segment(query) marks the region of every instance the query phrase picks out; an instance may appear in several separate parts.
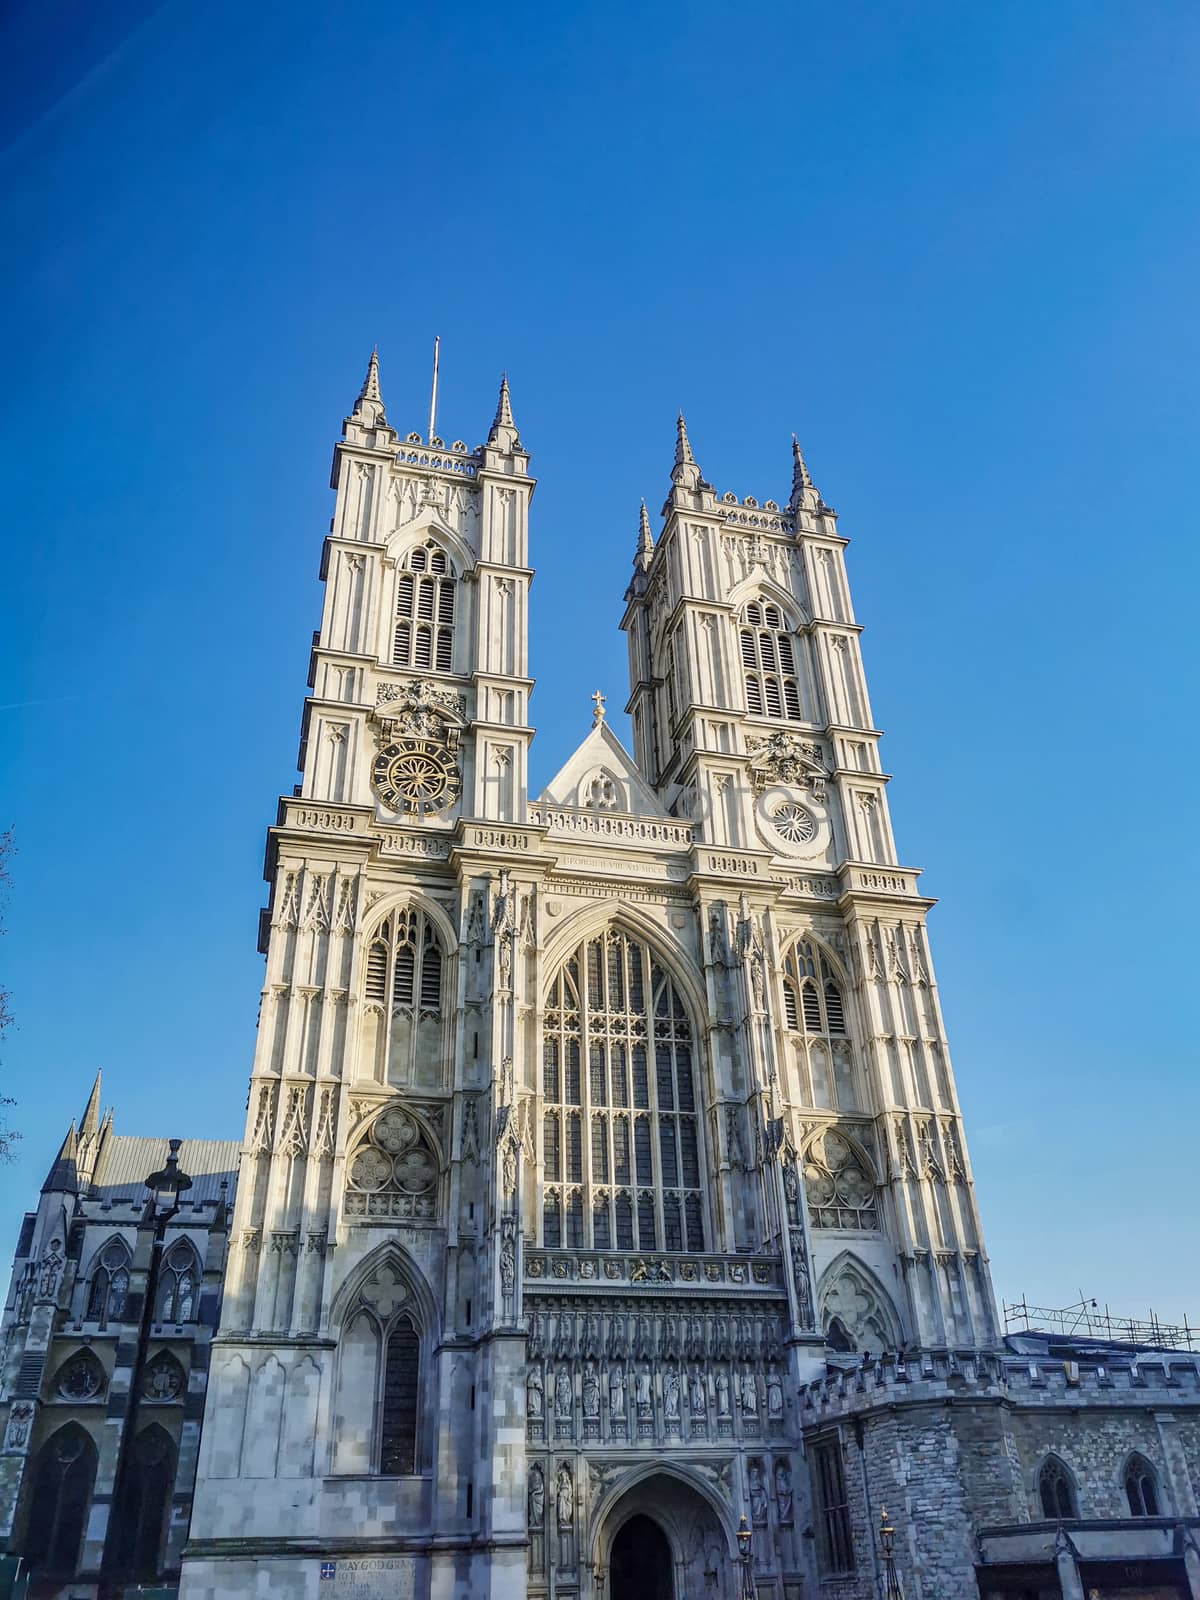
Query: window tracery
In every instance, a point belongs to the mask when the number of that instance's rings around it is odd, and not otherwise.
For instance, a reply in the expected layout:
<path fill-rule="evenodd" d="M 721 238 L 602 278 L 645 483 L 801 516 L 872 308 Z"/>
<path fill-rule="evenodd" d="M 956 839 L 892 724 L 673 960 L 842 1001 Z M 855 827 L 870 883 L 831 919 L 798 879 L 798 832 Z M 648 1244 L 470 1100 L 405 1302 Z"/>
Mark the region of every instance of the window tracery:
<path fill-rule="evenodd" d="M 55 1432 L 41 1449 L 38 1457 L 25 1550 L 28 1567 L 42 1573 L 72 1575 L 77 1564 L 96 1471 L 97 1451 L 88 1433 L 76 1423 L 69 1423 Z"/>
<path fill-rule="evenodd" d="M 103 1393 L 106 1382 L 105 1372 L 97 1357 L 89 1350 L 79 1350 L 60 1367 L 54 1381 L 55 1390 L 61 1398 L 76 1401 L 95 1399 Z"/>
<path fill-rule="evenodd" d="M 439 1165 L 435 1154 L 417 1122 L 399 1106 L 390 1106 L 376 1118 L 347 1163 L 348 1181 L 344 1203 L 345 1216 L 352 1220 L 431 1220 L 436 1217 Z"/>
<path fill-rule="evenodd" d="M 810 1217 L 814 1228 L 873 1230 L 879 1226 L 876 1183 L 863 1160 L 847 1141 L 833 1129 L 826 1129 L 815 1138 L 808 1149 L 804 1175 Z"/>
<path fill-rule="evenodd" d="M 772 602 L 752 601 L 743 607 L 740 619 L 739 638 L 748 713 L 753 716 L 766 716 L 781 720 L 801 720 L 802 714 L 793 635 L 781 608 Z"/>
<path fill-rule="evenodd" d="M 367 945 L 364 980 L 365 1011 L 380 1020 L 366 1031 L 367 1049 L 374 1054 L 376 1076 L 382 1081 L 436 1080 L 441 1070 L 445 959 L 440 939 L 430 918 L 416 906 L 397 910 L 383 921 Z"/>
<path fill-rule="evenodd" d="M 397 577 L 396 612 L 392 648 L 392 665 L 420 670 L 452 671 L 457 576 L 444 550 L 431 541 L 409 552 Z"/>
<path fill-rule="evenodd" d="M 895 1309 L 881 1285 L 855 1260 L 846 1255 L 830 1268 L 823 1281 L 819 1296 L 821 1329 L 830 1347 L 844 1353 L 867 1350 L 880 1351 L 900 1348 L 903 1337 Z"/>
<path fill-rule="evenodd" d="M 692 1027 L 680 993 L 647 945 L 620 931 L 611 930 L 583 943 L 556 973 L 548 997 L 543 1040 L 543 1243 L 548 1247 L 675 1251 L 703 1249 L 705 1232 Z"/>
<path fill-rule="evenodd" d="M 97 1320 L 103 1325 L 109 1321 L 119 1322 L 123 1318 L 129 1283 L 129 1250 L 122 1240 L 114 1239 L 101 1250 L 89 1284 L 86 1315 L 89 1320 Z"/>
<path fill-rule="evenodd" d="M 161 1324 L 182 1324 L 195 1320 L 196 1314 L 199 1268 L 195 1251 L 187 1241 L 178 1241 L 166 1254 L 162 1264 L 157 1296 L 155 1321 Z"/>
<path fill-rule="evenodd" d="M 1038 1478 L 1038 1487 L 1043 1513 L 1048 1520 L 1075 1519 L 1078 1515 L 1074 1483 L 1063 1462 L 1057 1456 L 1049 1456 L 1042 1466 Z"/>

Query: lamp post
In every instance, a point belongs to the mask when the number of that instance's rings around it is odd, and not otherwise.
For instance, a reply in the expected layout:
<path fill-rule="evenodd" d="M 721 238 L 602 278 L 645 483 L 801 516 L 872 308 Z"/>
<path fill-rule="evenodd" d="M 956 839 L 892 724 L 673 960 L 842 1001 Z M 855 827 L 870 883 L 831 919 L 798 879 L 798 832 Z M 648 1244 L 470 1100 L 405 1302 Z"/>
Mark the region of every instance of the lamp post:
<path fill-rule="evenodd" d="M 746 1516 L 742 1513 L 736 1533 L 739 1563 L 741 1568 L 740 1600 L 754 1600 L 754 1592 L 751 1573 L 752 1532 L 747 1522 Z"/>
<path fill-rule="evenodd" d="M 103 1552 L 99 1600 L 111 1600 L 133 1553 L 129 1548 L 130 1530 L 123 1525 L 128 1507 L 128 1462 L 135 1437 L 144 1369 L 154 1315 L 166 1227 L 180 1210 L 180 1196 L 192 1186 L 192 1179 L 179 1166 L 178 1153 L 182 1140 L 171 1138 L 165 1167 L 148 1175 L 144 1183 L 149 1193 L 138 1229 L 152 1228 L 151 1250 L 141 1308 L 124 1425 L 121 1432 L 114 1473 L 110 1515 Z"/>
<path fill-rule="evenodd" d="M 879 1534 L 884 1563 L 885 1591 L 885 1600 L 903 1600 L 903 1595 L 896 1568 L 894 1552 L 894 1530 L 889 1521 L 886 1508 L 882 1508 L 880 1530 Z"/>

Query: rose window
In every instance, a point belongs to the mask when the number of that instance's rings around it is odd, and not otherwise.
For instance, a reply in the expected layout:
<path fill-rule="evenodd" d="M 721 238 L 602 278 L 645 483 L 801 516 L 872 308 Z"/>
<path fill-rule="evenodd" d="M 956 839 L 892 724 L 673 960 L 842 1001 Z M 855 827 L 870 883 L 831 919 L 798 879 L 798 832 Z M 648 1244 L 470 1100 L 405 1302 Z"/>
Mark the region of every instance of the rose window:
<path fill-rule="evenodd" d="M 369 1222 L 392 1220 L 432 1220 L 437 1212 L 438 1161 L 416 1120 L 398 1106 L 391 1106 L 376 1118 L 349 1163 L 349 1182 L 345 1197 L 345 1213 L 348 1219 Z"/>
<path fill-rule="evenodd" d="M 772 825 L 782 838 L 793 844 L 809 843 L 816 837 L 817 825 L 813 815 L 803 806 L 794 802 L 785 802 L 775 808 L 771 817 Z"/>
<path fill-rule="evenodd" d="M 65 1399 L 80 1401 L 96 1398 L 105 1387 L 105 1373 L 98 1360 L 88 1351 L 80 1351 L 70 1358 L 59 1371 L 56 1380 L 58 1394 Z"/>
<path fill-rule="evenodd" d="M 879 1226 L 875 1182 L 848 1141 L 832 1130 L 827 1130 L 815 1140 L 809 1150 L 804 1173 L 807 1199 L 814 1227 L 844 1229 L 873 1229 Z"/>

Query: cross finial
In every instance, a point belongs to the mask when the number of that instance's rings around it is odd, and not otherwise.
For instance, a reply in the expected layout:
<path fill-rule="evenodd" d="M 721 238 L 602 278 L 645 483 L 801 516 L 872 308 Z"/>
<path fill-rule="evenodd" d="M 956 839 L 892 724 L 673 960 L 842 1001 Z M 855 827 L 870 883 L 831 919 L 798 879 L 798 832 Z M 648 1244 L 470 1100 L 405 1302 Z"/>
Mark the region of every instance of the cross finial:
<path fill-rule="evenodd" d="M 605 720 L 605 705 L 606 697 L 601 691 L 596 690 L 591 697 L 593 704 L 593 727 L 599 727 Z"/>

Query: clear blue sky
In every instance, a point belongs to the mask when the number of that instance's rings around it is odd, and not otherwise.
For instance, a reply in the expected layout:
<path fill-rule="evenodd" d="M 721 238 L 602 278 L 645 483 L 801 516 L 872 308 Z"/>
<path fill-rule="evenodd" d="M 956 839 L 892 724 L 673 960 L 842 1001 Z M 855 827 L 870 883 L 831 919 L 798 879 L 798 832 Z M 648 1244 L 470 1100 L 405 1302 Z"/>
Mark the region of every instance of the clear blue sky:
<path fill-rule="evenodd" d="M 704 471 L 720 490 L 783 499 L 794 427 L 822 491 L 841 513 L 903 862 L 926 868 L 934 947 L 999 1294 L 1066 1303 L 1082 1288 L 1122 1310 L 1200 1315 L 1196 1260 L 1196 675 L 1200 17 L 1185 1 L 1025 0 L 1010 4 L 538 5 L 58 4 L 17 0 L 0 28 L 9 97 L 0 114 L 5 571 L 0 816 L 18 831 L 3 969 L 20 1025 L 2 1055 L 26 1144 L 0 1181 L 0 1250 L 100 1064 L 123 1131 L 240 1137 L 261 967 L 254 949 L 264 831 L 293 774 L 334 439 L 377 340 L 390 416 L 403 430 L 424 427 L 431 336 L 442 335 L 442 432 L 480 441 L 505 367 L 534 469 L 534 782 L 540 786 L 586 730 L 592 689 L 625 698 L 620 614 L 641 496 L 661 504 L 680 404 Z"/>

